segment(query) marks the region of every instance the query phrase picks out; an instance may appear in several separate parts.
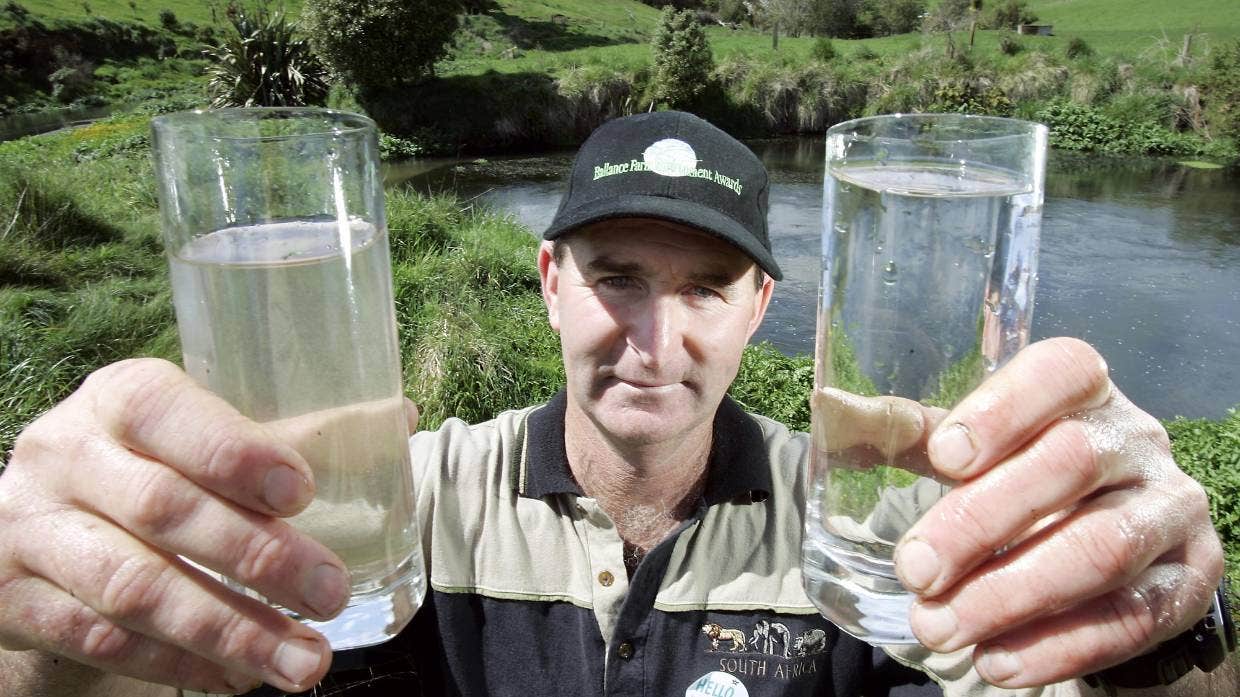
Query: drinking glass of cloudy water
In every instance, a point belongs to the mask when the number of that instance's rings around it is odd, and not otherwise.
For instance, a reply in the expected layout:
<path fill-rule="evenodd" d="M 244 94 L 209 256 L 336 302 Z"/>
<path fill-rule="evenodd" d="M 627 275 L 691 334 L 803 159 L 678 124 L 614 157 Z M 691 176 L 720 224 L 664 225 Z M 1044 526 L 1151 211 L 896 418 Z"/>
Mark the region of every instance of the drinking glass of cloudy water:
<path fill-rule="evenodd" d="M 1048 130 L 1039 124 L 1007 119 L 949 114 L 879 116 L 842 123 L 827 131 L 824 193 L 822 275 L 817 323 L 815 388 L 812 397 L 812 446 L 802 567 L 805 590 L 823 614 L 847 632 L 873 644 L 916 643 L 907 619 L 913 596 L 902 587 L 894 570 L 893 551 L 900 538 L 949 488 L 952 482 L 934 479 L 926 457 L 924 423 L 932 423 L 1027 342 L 1032 311 Z"/>
<path fill-rule="evenodd" d="M 374 123 L 363 116 L 321 109 L 281 108 L 183 112 L 159 117 L 152 123 L 163 230 L 185 367 L 190 376 L 295 446 L 312 467 L 317 494 L 307 508 L 288 522 L 329 547 L 347 564 L 353 590 L 346 610 L 329 622 L 303 621 L 324 633 L 335 650 L 377 644 L 394 636 L 409 622 L 425 595 L 425 576 L 413 495 L 382 188 Z M 234 590 L 255 594 L 229 580 Z"/>

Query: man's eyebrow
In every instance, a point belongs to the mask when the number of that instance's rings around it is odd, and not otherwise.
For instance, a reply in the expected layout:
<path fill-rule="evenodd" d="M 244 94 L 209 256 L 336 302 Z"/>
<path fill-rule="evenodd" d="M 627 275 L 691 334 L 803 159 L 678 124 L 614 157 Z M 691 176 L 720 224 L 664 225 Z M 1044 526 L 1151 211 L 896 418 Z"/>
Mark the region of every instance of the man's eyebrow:
<path fill-rule="evenodd" d="M 646 272 L 646 267 L 637 262 L 616 259 L 610 256 L 603 254 L 587 262 L 584 266 L 585 273 L 592 275 L 604 275 L 609 274 L 639 276 Z M 738 274 L 721 268 L 702 271 L 691 274 L 689 279 L 692 283 L 706 287 L 724 287 L 736 283 L 745 276 L 745 270 Z"/>
<path fill-rule="evenodd" d="M 637 262 L 617 260 L 606 255 L 599 255 L 585 264 L 585 271 L 592 274 L 638 275 L 644 270 L 643 266 Z"/>
<path fill-rule="evenodd" d="M 696 284 L 706 287 L 722 287 L 734 284 L 744 277 L 744 273 L 737 275 L 720 270 L 715 271 L 708 271 L 697 273 L 691 275 L 691 281 Z"/>

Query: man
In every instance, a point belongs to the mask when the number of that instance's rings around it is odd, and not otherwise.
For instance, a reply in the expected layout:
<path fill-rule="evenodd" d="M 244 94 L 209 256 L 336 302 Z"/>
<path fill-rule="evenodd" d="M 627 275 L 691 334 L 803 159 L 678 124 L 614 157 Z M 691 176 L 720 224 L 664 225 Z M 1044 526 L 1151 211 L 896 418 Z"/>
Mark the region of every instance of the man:
<path fill-rule="evenodd" d="M 745 147 L 694 116 L 669 112 L 618 119 L 598 129 L 577 156 L 566 197 L 537 256 L 549 321 L 561 337 L 568 384 L 550 403 L 507 413 L 476 427 L 453 421 L 411 440 L 431 592 L 410 626 L 384 648 L 338 656 L 339 667 L 372 677 L 336 683 L 358 695 L 385 675 L 402 674 L 426 694 L 635 694 L 802 695 L 989 694 L 987 683 L 1053 696 L 1091 692 L 1077 677 L 1128 660 L 1179 635 L 1205 615 L 1223 567 L 1202 489 L 1174 466 L 1162 428 L 1118 393 L 1099 355 L 1077 340 L 1053 340 L 1030 346 L 927 432 L 931 466 L 962 483 L 913 529 L 897 552 L 897 572 L 920 597 L 911 624 L 928 649 L 871 649 L 820 618 L 800 588 L 798 562 L 807 436 L 745 413 L 725 396 L 746 342 L 760 324 L 779 273 L 766 232 L 766 172 Z M 20 436 L 0 488 L 0 647 L 4 694 L 170 695 L 161 685 L 241 693 L 262 679 L 282 691 L 306 690 L 324 675 L 332 658 L 322 637 L 263 605 L 233 594 L 173 556 L 192 558 L 314 618 L 337 614 L 348 591 L 340 560 L 278 520 L 303 508 L 313 494 L 312 474 L 293 444 L 241 416 L 165 362 L 129 360 L 101 370 Z M 1230 694 L 1236 683 L 1195 671 L 1176 685 L 1186 694 Z"/>

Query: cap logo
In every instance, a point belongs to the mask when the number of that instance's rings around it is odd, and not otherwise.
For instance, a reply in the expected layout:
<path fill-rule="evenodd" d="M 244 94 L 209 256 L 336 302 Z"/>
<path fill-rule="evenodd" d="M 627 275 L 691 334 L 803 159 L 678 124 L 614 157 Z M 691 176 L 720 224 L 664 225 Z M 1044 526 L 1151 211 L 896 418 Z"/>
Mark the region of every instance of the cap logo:
<path fill-rule="evenodd" d="M 677 177 L 687 176 L 696 170 L 698 159 L 692 147 L 687 143 L 678 139 L 663 139 L 652 144 L 643 152 L 643 159 L 648 170 L 664 176 Z"/>
<path fill-rule="evenodd" d="M 710 168 L 699 168 L 697 155 L 688 143 L 677 139 L 662 139 L 645 148 L 641 160 L 634 158 L 627 162 L 613 163 L 607 161 L 593 166 L 592 177 L 593 181 L 618 175 L 647 172 L 669 177 L 686 177 L 707 180 L 731 190 L 737 195 L 741 195 L 744 185 L 738 178 L 729 176 Z"/>

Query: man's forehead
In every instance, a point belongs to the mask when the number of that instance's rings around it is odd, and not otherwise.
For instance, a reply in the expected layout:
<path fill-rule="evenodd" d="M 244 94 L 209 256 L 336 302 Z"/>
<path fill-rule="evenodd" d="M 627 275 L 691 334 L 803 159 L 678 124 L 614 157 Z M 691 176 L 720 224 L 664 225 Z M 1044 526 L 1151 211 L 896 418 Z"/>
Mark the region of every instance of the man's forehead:
<path fill-rule="evenodd" d="M 756 264 L 745 253 L 735 246 L 712 235 L 682 224 L 655 219 L 635 218 L 605 220 L 582 228 L 565 237 L 577 260 L 584 263 L 596 257 L 607 257 L 611 259 L 636 258 L 647 254 L 664 255 L 678 255 L 682 261 L 700 261 L 704 264 L 743 271 Z"/>

